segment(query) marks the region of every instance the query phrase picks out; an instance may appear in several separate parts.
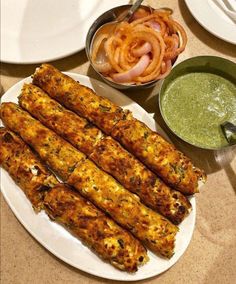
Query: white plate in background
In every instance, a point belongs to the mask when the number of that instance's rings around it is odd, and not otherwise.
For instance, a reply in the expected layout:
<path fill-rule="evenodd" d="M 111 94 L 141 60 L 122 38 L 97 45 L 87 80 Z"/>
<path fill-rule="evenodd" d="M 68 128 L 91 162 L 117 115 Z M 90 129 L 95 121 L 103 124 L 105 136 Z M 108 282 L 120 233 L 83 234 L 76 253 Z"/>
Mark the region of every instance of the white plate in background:
<path fill-rule="evenodd" d="M 22 191 L 13 181 L 7 173 L 7 172 L 1 169 L 1 189 L 5 199 L 17 218 L 31 235 L 36 239 L 46 248 L 57 257 L 69 264 L 77 268 L 90 274 L 109 279 L 124 281 L 134 281 L 149 278 L 157 275 L 167 270 L 177 262 L 186 250 L 191 240 L 195 224 L 196 210 L 195 198 L 193 196 L 190 201 L 192 205 L 193 209 L 190 214 L 179 226 L 180 230 L 177 235 L 175 251 L 174 255 L 170 260 L 161 258 L 149 251 L 150 261 L 139 269 L 136 273 L 132 274 L 120 271 L 109 264 L 104 262 L 65 229 L 56 223 L 51 221 L 43 211 L 36 215 L 32 208 L 31 204 Z M 117 104 L 132 111 L 135 117 L 142 121 L 152 129 L 157 131 L 167 138 L 166 134 L 163 131 L 156 123 L 154 119 L 140 106 L 117 90 L 101 82 L 82 75 L 71 73 L 66 73 L 74 79 L 91 88 L 97 93 L 108 98 Z M 24 83 L 28 83 L 33 80 L 29 77 L 19 82 L 7 91 L 2 98 L 2 102 L 13 102 L 17 103 L 17 98 Z"/>
<path fill-rule="evenodd" d="M 129 3 L 128 0 L 74 0 L 7 0 L 1 0 L 1 61 L 9 63 L 39 63 L 58 59 L 72 54 L 83 49 L 85 46 L 86 33 L 96 18 L 106 11 L 114 7 Z"/>
<path fill-rule="evenodd" d="M 226 41 L 233 44 L 236 44 L 236 22 L 229 18 L 216 3 L 218 3 L 214 0 L 185 0 L 186 4 L 187 4 L 188 8 L 195 19 L 208 31 L 217 37 Z M 228 3 L 234 3 L 235 0 L 224 0 L 227 1 L 231 1 Z M 236 8 L 236 2 L 234 6 Z"/>

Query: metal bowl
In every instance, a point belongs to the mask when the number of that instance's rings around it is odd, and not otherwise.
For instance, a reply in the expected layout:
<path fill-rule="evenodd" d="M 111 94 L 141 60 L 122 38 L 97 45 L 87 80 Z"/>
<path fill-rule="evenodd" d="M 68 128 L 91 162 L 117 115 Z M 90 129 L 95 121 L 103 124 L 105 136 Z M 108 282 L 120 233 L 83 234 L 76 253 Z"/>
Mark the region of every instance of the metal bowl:
<path fill-rule="evenodd" d="M 162 101 L 165 95 L 166 90 L 170 83 L 171 83 L 177 78 L 186 74 L 194 72 L 199 72 L 210 73 L 218 75 L 230 81 L 236 85 L 236 64 L 226 59 L 220 57 L 210 56 L 198 56 L 186 60 L 180 63 L 173 68 L 171 72 L 163 81 L 160 89 L 159 98 L 159 106 L 161 114 L 164 120 L 168 127 L 173 133 L 184 141 L 190 144 L 198 147 L 203 149 L 214 150 L 218 150 L 231 145 L 227 144 L 223 146 L 215 147 L 210 147 L 207 145 L 200 145 L 197 143 L 193 143 L 189 140 L 182 136 L 171 126 L 169 122 L 165 117 L 162 106 Z M 191 130 L 194 131 L 194 129 Z"/>
<path fill-rule="evenodd" d="M 140 89 L 149 88 L 155 85 L 159 80 L 154 80 L 147 83 L 139 84 L 141 85 L 127 84 L 122 84 L 116 83 L 106 78 L 99 72 L 96 69 L 93 65 L 90 55 L 90 50 L 92 42 L 93 37 L 95 33 L 98 29 L 100 27 L 104 24 L 108 22 L 110 22 L 117 18 L 121 13 L 125 13 L 132 5 L 124 5 L 113 8 L 107 11 L 97 18 L 91 26 L 87 34 L 86 40 L 86 44 L 85 48 L 87 56 L 91 64 L 98 75 L 108 84 L 117 89 L 136 89 L 136 90 Z M 150 11 L 150 7 L 143 5 L 139 6 Z"/>

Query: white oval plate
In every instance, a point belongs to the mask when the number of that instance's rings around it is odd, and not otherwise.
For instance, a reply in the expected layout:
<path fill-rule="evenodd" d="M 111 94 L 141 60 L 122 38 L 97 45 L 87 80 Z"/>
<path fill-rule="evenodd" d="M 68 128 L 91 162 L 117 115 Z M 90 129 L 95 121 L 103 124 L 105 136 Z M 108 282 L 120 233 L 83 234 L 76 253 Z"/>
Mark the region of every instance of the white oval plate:
<path fill-rule="evenodd" d="M 185 0 L 189 10 L 194 17 L 199 23 L 201 25 L 208 31 L 217 37 L 226 41 L 233 44 L 236 44 L 236 23 L 227 16 L 219 7 L 214 0 Z M 229 1 L 231 0 L 226 0 Z M 235 6 L 236 8 L 236 3 Z"/>
<path fill-rule="evenodd" d="M 122 272 L 116 269 L 109 264 L 104 262 L 65 229 L 61 226 L 51 221 L 43 211 L 36 215 L 33 210 L 30 203 L 20 188 L 15 184 L 6 171 L 1 170 L 1 184 L 2 192 L 8 204 L 18 219 L 27 230 L 33 236 L 45 247 L 52 253 L 65 262 L 81 270 L 94 275 L 109 279 L 127 281 L 140 280 L 155 276 L 167 270 L 178 261 L 189 245 L 194 229 L 196 213 L 195 197 L 190 199 L 193 209 L 189 216 L 179 226 L 180 230 L 177 236 L 175 252 L 174 256 L 169 260 L 161 258 L 149 251 L 148 252 L 150 260 L 147 264 L 139 268 L 137 272 L 133 274 Z M 144 109 L 120 92 L 101 82 L 82 75 L 71 73 L 66 73 L 74 79 L 93 89 L 99 94 L 110 99 L 119 105 L 132 111 L 135 117 L 147 124 L 151 129 L 156 130 L 167 137 L 159 126 L 155 122 L 154 120 Z M 33 80 L 29 77 L 19 82 L 8 90 L 2 98 L 2 102 L 10 101 L 17 103 L 17 97 L 20 93 L 23 83 L 32 81 Z"/>
<path fill-rule="evenodd" d="M 127 4 L 129 0 L 118 0 L 114 1 L 106 0 L 68 0 L 70 1 L 46 0 L 35 1 L 29 0 L 22 0 L 18 1 L 12 0 L 1 0 L 1 61 L 9 63 L 39 63 L 58 59 L 72 54 L 83 49 L 85 46 L 86 33 L 96 18 L 106 11 L 116 6 Z"/>

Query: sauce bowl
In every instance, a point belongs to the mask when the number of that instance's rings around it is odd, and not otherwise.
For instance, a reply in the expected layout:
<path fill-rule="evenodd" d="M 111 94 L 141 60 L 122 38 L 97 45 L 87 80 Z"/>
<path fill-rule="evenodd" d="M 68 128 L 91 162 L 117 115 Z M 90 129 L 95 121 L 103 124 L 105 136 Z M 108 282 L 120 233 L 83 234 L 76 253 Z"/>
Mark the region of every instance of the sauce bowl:
<path fill-rule="evenodd" d="M 159 96 L 159 106 L 161 114 L 165 122 L 171 131 L 185 142 L 203 149 L 216 150 L 230 146 L 223 133 L 220 125 L 229 119 L 235 124 L 236 122 L 236 64 L 226 59 L 213 56 L 198 56 L 186 60 L 180 63 L 172 69 L 171 73 L 166 77 L 162 83 Z"/>

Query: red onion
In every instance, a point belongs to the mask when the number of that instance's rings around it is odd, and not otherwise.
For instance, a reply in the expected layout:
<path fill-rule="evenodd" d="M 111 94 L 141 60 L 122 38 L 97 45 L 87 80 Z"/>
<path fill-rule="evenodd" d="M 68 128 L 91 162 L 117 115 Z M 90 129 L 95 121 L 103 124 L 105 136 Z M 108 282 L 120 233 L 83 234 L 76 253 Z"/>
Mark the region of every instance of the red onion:
<path fill-rule="evenodd" d="M 150 43 L 149 42 L 145 42 L 142 46 L 136 49 L 133 49 L 132 52 L 135 57 L 140 57 L 145 54 L 149 53 L 152 49 L 152 47 Z"/>
<path fill-rule="evenodd" d="M 114 81 L 118 83 L 123 83 L 132 82 L 132 80 L 136 77 L 141 75 L 147 67 L 148 66 L 150 61 L 150 57 L 146 54 L 142 56 L 138 62 L 134 67 L 127 71 L 122 73 L 118 73 L 114 74 L 111 76 Z"/>
<path fill-rule="evenodd" d="M 160 24 L 155 21 L 148 21 L 146 24 L 154 30 L 158 32 L 162 31 L 161 30 Z"/>

